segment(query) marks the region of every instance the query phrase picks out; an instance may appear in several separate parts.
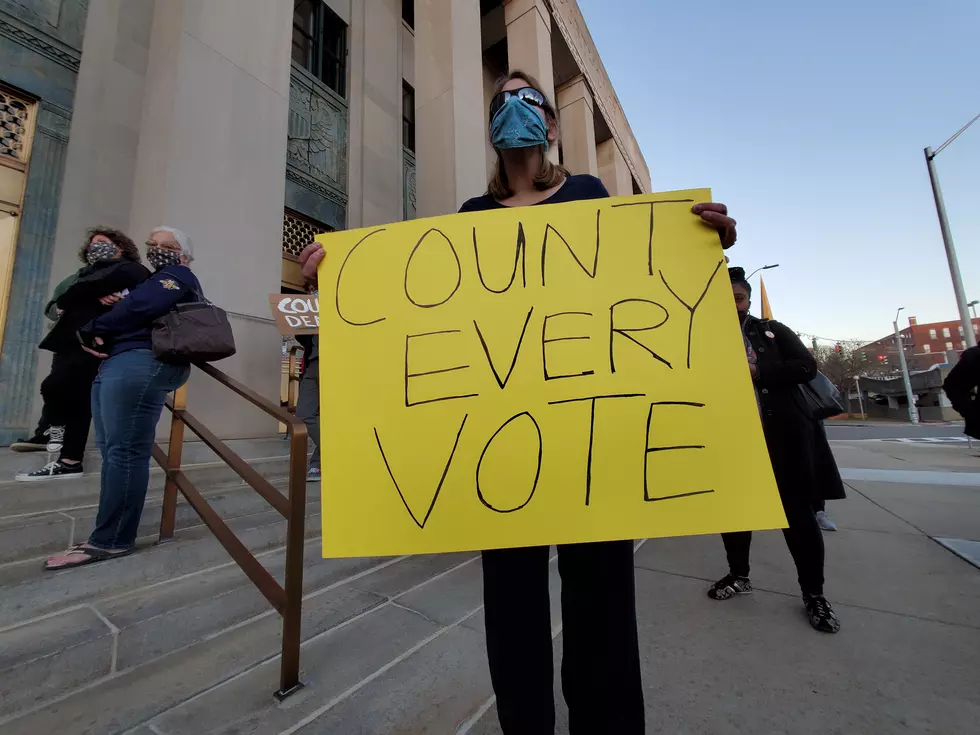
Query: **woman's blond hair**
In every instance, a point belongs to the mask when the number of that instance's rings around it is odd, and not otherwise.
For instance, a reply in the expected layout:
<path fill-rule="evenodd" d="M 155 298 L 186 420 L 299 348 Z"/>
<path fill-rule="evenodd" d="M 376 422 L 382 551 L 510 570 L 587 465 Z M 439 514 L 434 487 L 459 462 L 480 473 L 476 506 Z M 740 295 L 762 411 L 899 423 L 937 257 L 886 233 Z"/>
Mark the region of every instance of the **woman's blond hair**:
<path fill-rule="evenodd" d="M 564 166 L 552 162 L 546 154 L 545 147 L 541 146 L 541 167 L 534 177 L 533 182 L 536 189 L 545 190 L 555 187 L 571 174 Z M 544 110 L 547 122 L 558 127 L 558 117 L 553 104 L 542 92 L 540 83 L 532 76 L 520 70 L 514 70 L 507 75 L 500 77 L 495 84 L 492 99 L 501 92 L 504 86 L 512 80 L 519 79 L 540 92 L 545 99 Z M 506 199 L 514 194 L 508 182 L 505 169 L 498 150 L 487 193 L 496 200 Z M 552 144 L 558 145 L 557 138 Z"/>

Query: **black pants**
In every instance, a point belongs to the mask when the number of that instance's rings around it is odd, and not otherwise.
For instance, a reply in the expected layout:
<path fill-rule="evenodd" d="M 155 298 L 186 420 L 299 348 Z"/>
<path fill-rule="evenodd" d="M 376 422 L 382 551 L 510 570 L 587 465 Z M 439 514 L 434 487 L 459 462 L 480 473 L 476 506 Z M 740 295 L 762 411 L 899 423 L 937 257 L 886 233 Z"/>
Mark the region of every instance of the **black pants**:
<path fill-rule="evenodd" d="M 42 401 L 42 411 L 36 428 L 31 435 L 31 438 L 42 437 L 44 433 L 50 426 L 50 412 L 46 403 Z"/>
<path fill-rule="evenodd" d="M 319 408 L 320 396 L 318 359 L 314 358 L 307 366 L 300 380 L 296 409 L 296 416 L 303 420 L 307 428 L 308 436 L 314 447 L 310 462 L 310 469 L 320 469 L 320 431 Z"/>
<path fill-rule="evenodd" d="M 563 629 L 562 689 L 568 708 L 571 735 L 613 734 L 632 735 L 644 733 L 644 709 L 637 634 L 632 540 L 558 546 L 558 566 L 561 577 Z M 553 660 L 549 593 L 548 546 L 483 551 L 483 564 L 487 651 L 500 722 L 504 735 L 542 735 L 554 733 Z"/>
<path fill-rule="evenodd" d="M 45 405 L 46 418 L 51 426 L 65 426 L 65 434 L 61 458 L 78 461 L 83 459 L 91 421 L 91 388 L 102 361 L 80 349 L 54 354 L 50 375 L 41 383 L 41 392 Z"/>
<path fill-rule="evenodd" d="M 812 499 L 799 488 L 786 487 L 786 482 L 778 484 L 783 507 L 789 525 L 783 532 L 786 542 L 797 568 L 799 584 L 803 592 L 822 596 L 824 581 L 824 548 L 823 537 L 814 515 Z M 735 532 L 722 534 L 731 575 L 749 577 L 749 563 L 752 532 Z"/>

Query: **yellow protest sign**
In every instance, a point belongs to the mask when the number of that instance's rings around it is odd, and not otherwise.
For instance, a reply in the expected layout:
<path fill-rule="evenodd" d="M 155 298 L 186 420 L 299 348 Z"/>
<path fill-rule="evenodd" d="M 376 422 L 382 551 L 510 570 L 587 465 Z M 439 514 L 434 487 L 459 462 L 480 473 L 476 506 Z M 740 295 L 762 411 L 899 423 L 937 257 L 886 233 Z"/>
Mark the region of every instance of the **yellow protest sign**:
<path fill-rule="evenodd" d="M 718 234 L 690 212 L 693 202 L 711 200 L 707 189 L 446 216 L 322 235 L 327 255 L 319 271 L 323 554 L 328 557 L 404 554 L 711 533 L 786 525 L 770 467 Z"/>

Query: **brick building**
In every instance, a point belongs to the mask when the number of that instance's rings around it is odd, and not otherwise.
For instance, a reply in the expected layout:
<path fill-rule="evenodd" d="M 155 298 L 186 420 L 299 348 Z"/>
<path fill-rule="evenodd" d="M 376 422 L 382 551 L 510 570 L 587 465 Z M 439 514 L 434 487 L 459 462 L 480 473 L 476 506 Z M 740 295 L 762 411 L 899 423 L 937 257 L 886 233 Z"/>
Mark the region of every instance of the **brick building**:
<path fill-rule="evenodd" d="M 959 320 L 920 324 L 915 317 L 910 317 L 908 326 L 901 330 L 904 352 L 910 371 L 927 370 L 934 365 L 955 364 L 959 355 L 967 346 L 963 328 Z M 901 369 L 894 334 L 890 334 L 856 349 L 864 360 L 885 372 L 892 367 L 896 372 Z M 975 335 L 980 333 L 980 319 L 974 318 L 972 324 Z"/>

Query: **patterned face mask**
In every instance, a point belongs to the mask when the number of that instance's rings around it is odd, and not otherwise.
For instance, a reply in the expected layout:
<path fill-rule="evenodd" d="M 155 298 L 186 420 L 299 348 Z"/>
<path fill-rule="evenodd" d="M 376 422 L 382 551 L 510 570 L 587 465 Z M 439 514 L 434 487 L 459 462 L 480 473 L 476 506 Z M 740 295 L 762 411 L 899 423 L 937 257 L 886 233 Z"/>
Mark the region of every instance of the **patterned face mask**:
<path fill-rule="evenodd" d="M 116 258 L 116 247 L 113 243 L 96 242 L 89 245 L 86 251 L 86 259 L 87 263 L 91 264 Z"/>
<path fill-rule="evenodd" d="M 147 260 L 153 267 L 156 271 L 168 266 L 179 264 L 181 256 L 180 251 L 156 247 L 149 247 L 146 252 Z"/>

